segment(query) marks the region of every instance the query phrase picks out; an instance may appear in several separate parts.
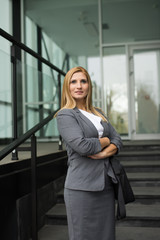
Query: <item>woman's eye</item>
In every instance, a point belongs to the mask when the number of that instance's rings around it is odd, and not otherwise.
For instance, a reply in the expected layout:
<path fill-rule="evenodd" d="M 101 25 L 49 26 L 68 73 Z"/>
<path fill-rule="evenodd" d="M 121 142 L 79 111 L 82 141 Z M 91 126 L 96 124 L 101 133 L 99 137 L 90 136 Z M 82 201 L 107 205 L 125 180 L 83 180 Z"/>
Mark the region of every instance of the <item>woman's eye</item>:
<path fill-rule="evenodd" d="M 69 83 L 75 84 L 76 82 L 76 80 L 71 80 L 71 82 Z"/>
<path fill-rule="evenodd" d="M 80 81 L 83 83 L 87 83 L 87 80 L 83 79 Z"/>

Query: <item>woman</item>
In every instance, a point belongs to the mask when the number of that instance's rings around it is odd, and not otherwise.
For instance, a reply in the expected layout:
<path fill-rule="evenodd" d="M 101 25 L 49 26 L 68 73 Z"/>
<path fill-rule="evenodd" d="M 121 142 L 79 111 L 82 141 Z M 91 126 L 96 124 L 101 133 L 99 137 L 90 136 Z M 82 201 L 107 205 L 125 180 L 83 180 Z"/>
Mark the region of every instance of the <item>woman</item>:
<path fill-rule="evenodd" d="M 66 207 L 69 232 L 69 240 L 115 240 L 115 209 L 114 192 L 111 179 L 110 177 L 115 178 L 109 164 L 109 157 L 115 154 L 120 150 L 122 143 L 120 137 L 100 110 L 92 106 L 92 87 L 90 77 L 87 71 L 81 67 L 76 67 L 67 72 L 65 77 L 63 86 L 62 95 L 61 109 L 57 114 L 58 129 L 65 143 L 68 156 L 68 169 L 65 183 L 64 196 Z"/>

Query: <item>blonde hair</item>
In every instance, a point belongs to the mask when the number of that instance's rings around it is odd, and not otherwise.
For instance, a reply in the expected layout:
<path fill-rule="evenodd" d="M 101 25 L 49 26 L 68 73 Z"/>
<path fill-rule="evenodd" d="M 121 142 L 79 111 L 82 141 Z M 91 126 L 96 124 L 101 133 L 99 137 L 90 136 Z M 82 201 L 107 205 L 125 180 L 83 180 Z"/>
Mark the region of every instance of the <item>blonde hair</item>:
<path fill-rule="evenodd" d="M 102 118 L 103 121 L 107 121 L 107 119 L 98 111 L 92 106 L 92 83 L 89 75 L 87 71 L 82 67 L 78 66 L 79 67 L 75 67 L 69 70 L 65 76 L 63 84 L 62 92 L 61 103 L 61 109 L 59 110 L 66 109 L 72 109 L 76 107 L 76 102 L 73 97 L 72 97 L 69 89 L 70 83 L 70 81 L 74 73 L 80 72 L 84 73 L 87 79 L 89 86 L 89 90 L 86 99 L 86 111 L 91 112 L 98 116 Z M 56 112 L 55 117 L 57 114 Z"/>

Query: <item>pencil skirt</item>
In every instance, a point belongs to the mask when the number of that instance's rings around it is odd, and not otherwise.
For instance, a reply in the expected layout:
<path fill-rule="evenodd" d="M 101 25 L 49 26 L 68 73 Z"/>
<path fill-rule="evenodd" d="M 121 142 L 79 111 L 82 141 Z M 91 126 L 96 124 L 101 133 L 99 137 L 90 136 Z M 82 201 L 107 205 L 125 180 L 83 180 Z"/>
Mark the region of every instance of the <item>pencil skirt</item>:
<path fill-rule="evenodd" d="M 105 188 L 103 191 L 95 191 L 97 192 L 74 190 L 64 188 L 64 196 L 67 214 L 68 227 L 69 233 L 69 240 L 115 240 L 115 207 L 114 192 L 112 183 L 109 177 L 106 175 Z"/>

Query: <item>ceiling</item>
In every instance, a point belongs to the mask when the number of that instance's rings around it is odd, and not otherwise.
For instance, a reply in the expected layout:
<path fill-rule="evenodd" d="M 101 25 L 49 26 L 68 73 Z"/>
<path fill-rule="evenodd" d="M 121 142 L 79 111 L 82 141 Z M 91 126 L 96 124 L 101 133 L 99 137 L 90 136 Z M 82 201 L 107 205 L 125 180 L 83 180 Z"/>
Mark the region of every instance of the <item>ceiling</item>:
<path fill-rule="evenodd" d="M 99 56 L 99 40 L 98 7 L 98 0 L 25 0 L 25 14 L 43 29 L 47 35 L 51 38 L 66 52 L 73 56 Z M 118 43 L 138 41 L 156 40 L 160 39 L 160 0 L 102 0 L 103 4 L 102 6 L 103 24 L 103 43 Z"/>

